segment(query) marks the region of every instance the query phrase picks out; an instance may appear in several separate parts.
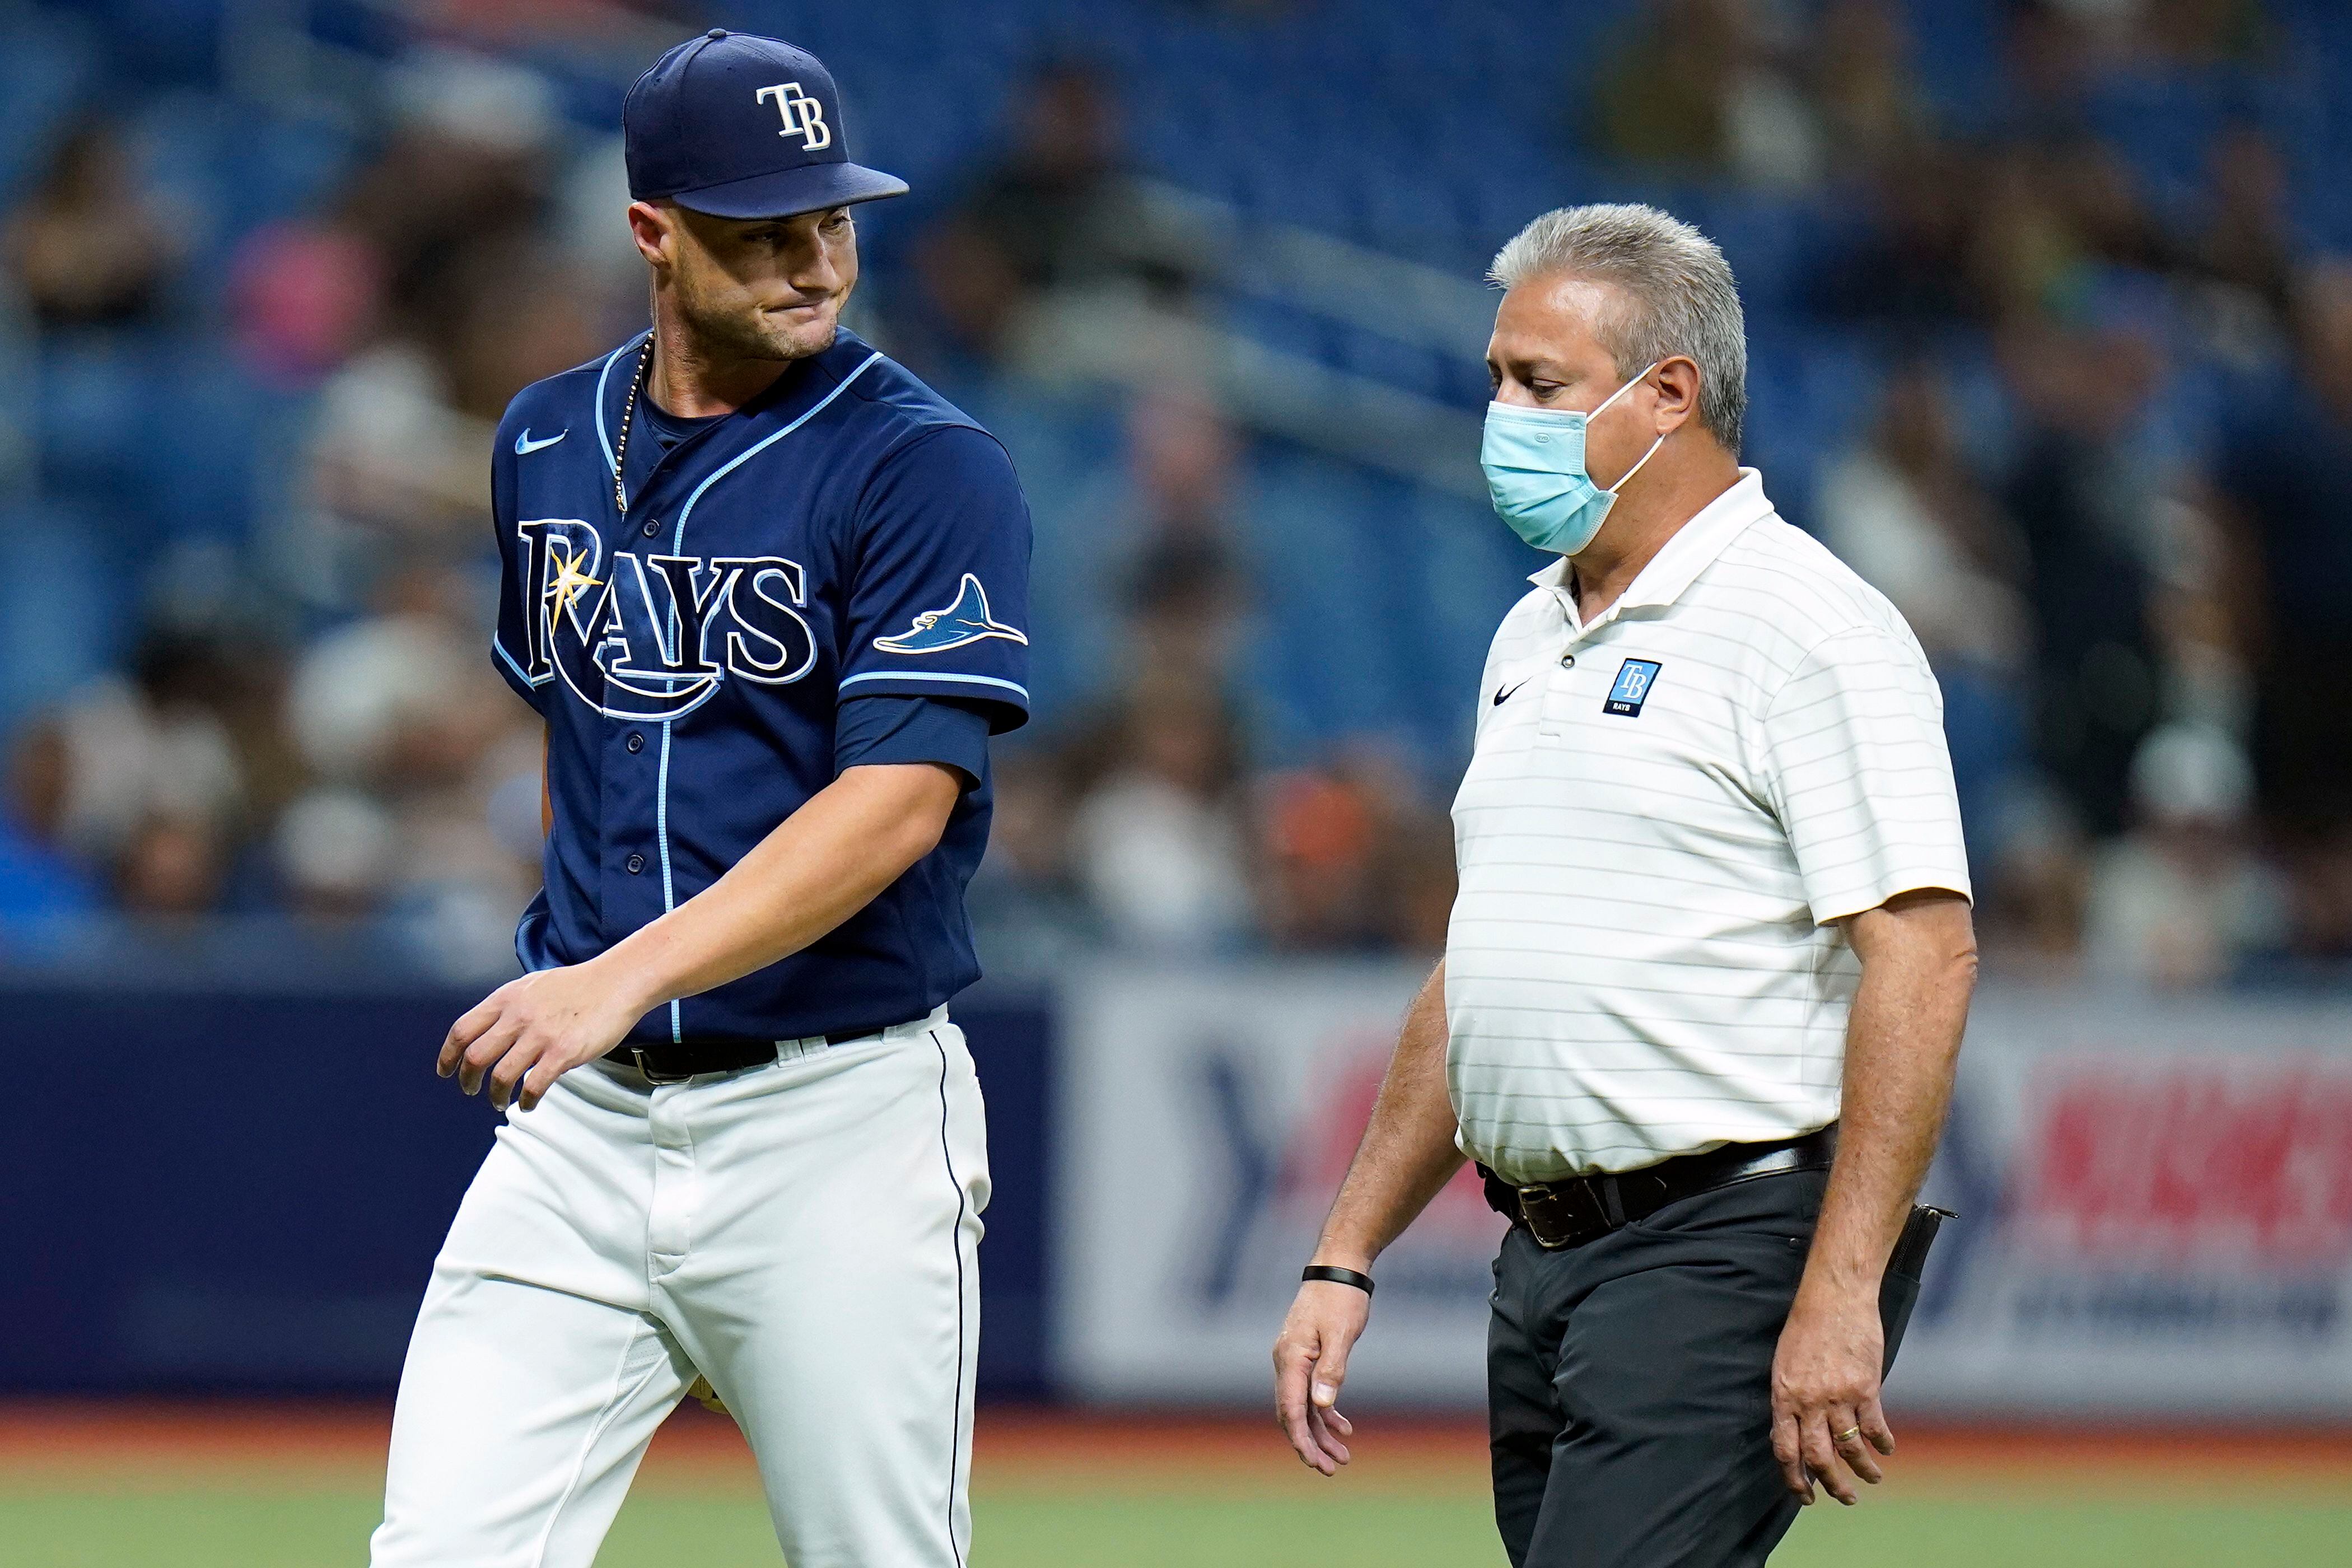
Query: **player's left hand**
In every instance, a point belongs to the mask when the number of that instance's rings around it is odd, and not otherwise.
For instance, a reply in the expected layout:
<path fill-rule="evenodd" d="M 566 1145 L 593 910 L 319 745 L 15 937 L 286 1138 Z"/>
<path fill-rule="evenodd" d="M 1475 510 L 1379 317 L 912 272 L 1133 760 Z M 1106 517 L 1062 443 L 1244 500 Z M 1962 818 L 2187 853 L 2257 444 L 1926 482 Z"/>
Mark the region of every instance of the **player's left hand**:
<path fill-rule="evenodd" d="M 451 1026 L 438 1057 L 436 1069 L 442 1078 L 456 1075 L 467 1095 L 478 1093 L 487 1079 L 493 1105 L 503 1110 L 511 1099 L 525 1111 L 534 1108 L 563 1072 L 610 1053 L 642 1014 L 593 962 L 526 974 L 501 986 Z"/>
<path fill-rule="evenodd" d="M 1875 1289 L 1838 1289 L 1809 1278 L 1801 1289 L 1778 1344 L 1771 1379 L 1772 1443 L 1787 1485 L 1805 1504 L 1814 1501 L 1816 1480 L 1842 1503 L 1851 1507 L 1859 1499 L 1853 1477 L 1875 1486 L 1884 1477 L 1874 1455 L 1892 1456 L 1895 1441 L 1880 1404 L 1885 1341 Z"/>

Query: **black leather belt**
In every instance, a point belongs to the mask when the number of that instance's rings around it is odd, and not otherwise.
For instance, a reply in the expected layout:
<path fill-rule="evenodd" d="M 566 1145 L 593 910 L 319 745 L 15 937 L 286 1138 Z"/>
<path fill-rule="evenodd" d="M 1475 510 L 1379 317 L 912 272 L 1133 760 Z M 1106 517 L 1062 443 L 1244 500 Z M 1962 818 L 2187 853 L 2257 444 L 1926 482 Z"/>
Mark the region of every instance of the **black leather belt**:
<path fill-rule="evenodd" d="M 1774 1142 L 1729 1144 L 1706 1152 L 1671 1159 L 1640 1170 L 1525 1185 L 1512 1184 L 1484 1165 L 1478 1166 L 1490 1206 L 1527 1230 L 1548 1251 L 1574 1247 L 1639 1220 L 1676 1201 L 1757 1177 L 1830 1167 L 1837 1146 L 1837 1123 L 1800 1138 Z"/>
<path fill-rule="evenodd" d="M 651 1083 L 676 1084 L 701 1075 L 739 1070 L 774 1063 L 787 1047 L 817 1045 L 829 1047 L 876 1037 L 897 1024 L 850 1028 L 790 1041 L 689 1040 L 649 1047 L 624 1046 L 613 1052 L 614 1058 L 629 1063 Z"/>

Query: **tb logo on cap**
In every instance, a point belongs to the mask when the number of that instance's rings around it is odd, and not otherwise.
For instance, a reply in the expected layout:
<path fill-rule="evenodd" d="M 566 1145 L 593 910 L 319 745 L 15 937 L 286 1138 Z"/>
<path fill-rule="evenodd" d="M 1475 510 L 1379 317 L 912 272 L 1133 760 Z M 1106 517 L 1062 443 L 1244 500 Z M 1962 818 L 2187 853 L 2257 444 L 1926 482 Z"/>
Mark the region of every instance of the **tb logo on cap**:
<path fill-rule="evenodd" d="M 821 101 L 805 94 L 798 81 L 763 87 L 755 93 L 755 103 L 775 99 L 782 122 L 780 136 L 798 135 L 803 139 L 804 151 L 813 152 L 830 146 L 833 138 Z"/>

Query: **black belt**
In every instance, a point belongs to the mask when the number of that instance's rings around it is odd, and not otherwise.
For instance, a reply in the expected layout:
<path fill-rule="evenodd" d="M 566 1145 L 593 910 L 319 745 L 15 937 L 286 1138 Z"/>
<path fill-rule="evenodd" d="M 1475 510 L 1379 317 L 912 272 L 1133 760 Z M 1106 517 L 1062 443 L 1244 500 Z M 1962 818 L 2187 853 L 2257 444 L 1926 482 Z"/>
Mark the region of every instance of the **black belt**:
<path fill-rule="evenodd" d="M 898 1026 L 894 1024 L 853 1028 L 784 1041 L 686 1040 L 671 1044 L 643 1047 L 624 1045 L 613 1053 L 614 1058 L 628 1063 L 651 1082 L 658 1084 L 677 1083 L 699 1075 L 740 1070 L 774 1063 L 786 1047 L 817 1045 L 829 1047 L 872 1038 Z"/>
<path fill-rule="evenodd" d="M 1517 1225 L 1524 1226 L 1541 1247 L 1552 1251 L 1582 1245 L 1682 1199 L 1757 1177 L 1830 1167 L 1837 1146 L 1837 1124 L 1833 1122 L 1814 1133 L 1775 1142 L 1729 1144 L 1706 1152 L 1670 1159 L 1641 1170 L 1523 1185 L 1512 1184 L 1484 1165 L 1478 1166 L 1490 1206 Z"/>

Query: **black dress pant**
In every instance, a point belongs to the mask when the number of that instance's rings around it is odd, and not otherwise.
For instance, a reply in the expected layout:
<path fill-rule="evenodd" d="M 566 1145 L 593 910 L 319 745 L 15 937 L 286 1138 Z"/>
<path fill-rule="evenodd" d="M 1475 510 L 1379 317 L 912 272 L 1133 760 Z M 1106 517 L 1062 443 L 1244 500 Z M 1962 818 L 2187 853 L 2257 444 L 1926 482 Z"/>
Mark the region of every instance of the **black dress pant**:
<path fill-rule="evenodd" d="M 1514 1568 L 1742 1568 L 1763 1563 L 1793 1521 L 1799 1503 L 1785 1489 L 1770 1445 L 1769 1376 L 1779 1337 L 1794 1297 L 1827 1180 L 1826 1172 L 1802 1172 L 1752 1179 L 1680 1201 L 1581 1247 L 1548 1253 L 1519 1226 L 1508 1232 L 1497 1258 L 1489 1343 L 1490 1435 L 1497 1524 Z M 1889 1365 L 1916 1295 L 1917 1282 L 1889 1277 L 1882 1300 Z"/>

